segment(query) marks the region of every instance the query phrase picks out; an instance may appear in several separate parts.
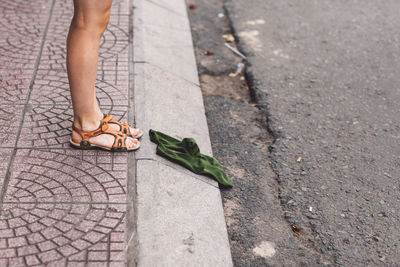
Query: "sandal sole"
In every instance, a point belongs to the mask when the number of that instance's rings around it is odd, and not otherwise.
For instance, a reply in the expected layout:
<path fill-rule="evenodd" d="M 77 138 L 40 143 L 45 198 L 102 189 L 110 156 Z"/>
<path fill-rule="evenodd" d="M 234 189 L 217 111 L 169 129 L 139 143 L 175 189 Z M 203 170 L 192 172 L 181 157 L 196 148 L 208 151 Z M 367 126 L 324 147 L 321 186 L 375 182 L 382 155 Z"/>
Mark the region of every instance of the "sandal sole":
<path fill-rule="evenodd" d="M 84 147 L 81 146 L 80 143 L 73 142 L 71 138 L 70 140 L 70 145 L 74 148 L 84 150 L 98 150 L 96 149 L 104 150 L 112 152 L 127 152 L 134 151 L 140 148 L 141 144 L 138 142 L 135 148 L 111 148 L 100 146 L 94 144 L 90 144 L 90 146 Z"/>

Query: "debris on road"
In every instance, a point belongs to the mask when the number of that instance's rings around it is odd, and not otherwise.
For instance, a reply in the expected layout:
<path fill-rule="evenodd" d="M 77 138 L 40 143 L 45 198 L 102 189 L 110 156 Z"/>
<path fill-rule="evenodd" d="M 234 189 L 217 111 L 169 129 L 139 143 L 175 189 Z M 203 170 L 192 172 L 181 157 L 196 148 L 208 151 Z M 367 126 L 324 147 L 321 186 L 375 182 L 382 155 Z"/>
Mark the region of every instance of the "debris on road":
<path fill-rule="evenodd" d="M 245 66 L 245 64 L 240 62 L 240 63 L 237 64 L 237 67 L 235 72 L 234 73 L 230 73 L 229 76 L 230 77 L 235 77 L 239 75 L 243 70 Z"/>
<path fill-rule="evenodd" d="M 258 25 L 262 25 L 266 23 L 264 19 L 258 19 L 256 20 L 250 20 L 245 22 L 245 25 L 250 26 Z"/>
<path fill-rule="evenodd" d="M 225 16 L 225 14 L 223 13 L 218 13 L 217 17 L 218 15 L 218 18 L 224 18 Z"/>
<path fill-rule="evenodd" d="M 301 233 L 301 228 L 298 227 L 294 225 L 291 225 L 291 227 L 292 231 L 298 235 L 302 234 Z"/>
<path fill-rule="evenodd" d="M 205 51 L 204 50 L 204 55 L 210 56 L 215 54 L 211 51 L 207 51 L 209 50 Z"/>
<path fill-rule="evenodd" d="M 222 37 L 226 42 L 231 42 L 232 44 L 235 40 L 234 36 L 231 34 L 223 34 Z"/>
<path fill-rule="evenodd" d="M 303 161 L 302 160 L 302 157 L 300 156 L 299 156 L 296 161 L 299 162 Z"/>
<path fill-rule="evenodd" d="M 190 4 L 189 7 L 190 10 L 192 10 L 196 8 L 197 7 L 193 4 Z"/>
<path fill-rule="evenodd" d="M 224 43 L 226 47 L 230 49 L 230 50 L 244 59 L 247 60 L 247 57 L 240 52 L 238 50 L 227 43 L 226 42 Z"/>

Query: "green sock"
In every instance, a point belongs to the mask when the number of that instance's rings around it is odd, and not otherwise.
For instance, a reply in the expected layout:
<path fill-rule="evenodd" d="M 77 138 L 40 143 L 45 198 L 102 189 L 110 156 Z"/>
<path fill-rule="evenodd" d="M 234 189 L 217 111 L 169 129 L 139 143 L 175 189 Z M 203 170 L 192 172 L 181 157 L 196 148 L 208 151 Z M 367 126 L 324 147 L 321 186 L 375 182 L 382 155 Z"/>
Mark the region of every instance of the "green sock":
<path fill-rule="evenodd" d="M 231 179 L 227 176 L 219 162 L 214 158 L 200 153 L 200 150 L 196 142 L 193 138 L 185 138 L 181 141 L 165 134 L 161 132 L 150 129 L 149 133 L 151 141 L 157 144 L 157 148 L 156 153 L 161 156 L 185 167 L 195 173 L 209 176 L 215 179 L 219 183 L 226 186 L 233 186 Z"/>

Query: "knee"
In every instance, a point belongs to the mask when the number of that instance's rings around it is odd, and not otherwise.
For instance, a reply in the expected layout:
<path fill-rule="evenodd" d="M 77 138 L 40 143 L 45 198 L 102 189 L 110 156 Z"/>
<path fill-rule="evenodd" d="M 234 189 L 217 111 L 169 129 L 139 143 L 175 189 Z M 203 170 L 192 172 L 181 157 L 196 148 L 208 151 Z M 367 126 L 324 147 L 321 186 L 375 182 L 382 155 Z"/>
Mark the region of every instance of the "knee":
<path fill-rule="evenodd" d="M 71 26 L 77 29 L 83 30 L 88 32 L 100 38 L 106 29 L 108 25 L 110 18 L 110 8 L 106 8 L 99 10 L 94 10 L 90 12 L 82 13 L 84 12 L 79 12 L 75 13 L 72 21 Z"/>

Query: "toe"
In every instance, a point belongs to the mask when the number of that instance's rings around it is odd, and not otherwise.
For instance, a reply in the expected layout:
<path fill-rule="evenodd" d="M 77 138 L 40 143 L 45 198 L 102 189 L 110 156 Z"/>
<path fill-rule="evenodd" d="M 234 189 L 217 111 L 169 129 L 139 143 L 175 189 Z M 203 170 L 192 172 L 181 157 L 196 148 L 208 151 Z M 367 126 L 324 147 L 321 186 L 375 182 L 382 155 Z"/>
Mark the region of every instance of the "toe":
<path fill-rule="evenodd" d="M 132 128 L 131 126 L 130 131 L 133 136 L 136 136 L 140 134 L 140 130 L 138 129 Z"/>
<path fill-rule="evenodd" d="M 137 144 L 138 140 L 133 138 L 128 138 L 127 143 L 128 141 L 127 145 L 131 148 L 134 148 Z"/>

